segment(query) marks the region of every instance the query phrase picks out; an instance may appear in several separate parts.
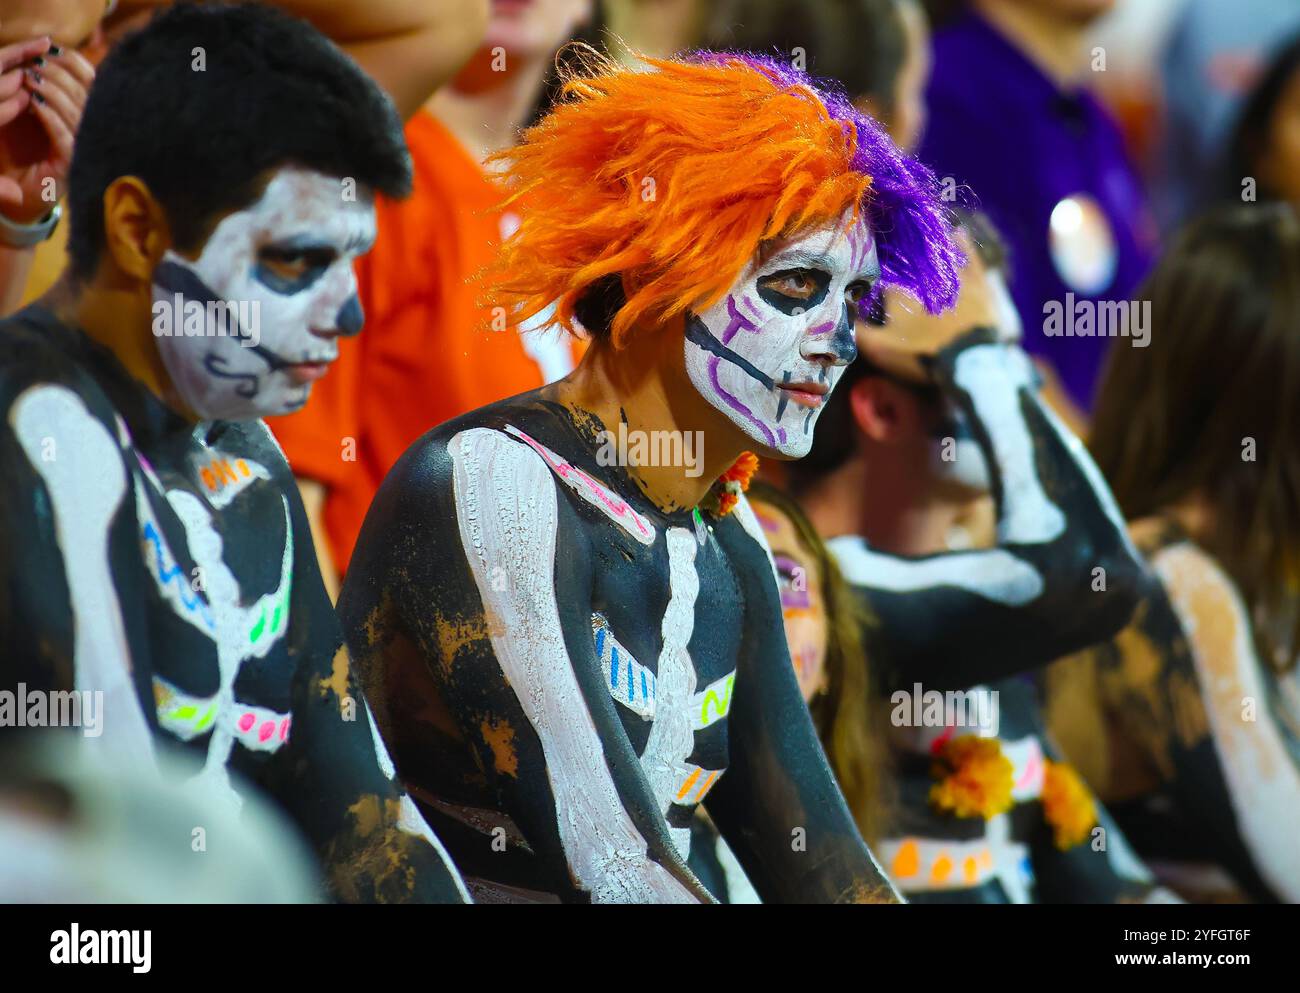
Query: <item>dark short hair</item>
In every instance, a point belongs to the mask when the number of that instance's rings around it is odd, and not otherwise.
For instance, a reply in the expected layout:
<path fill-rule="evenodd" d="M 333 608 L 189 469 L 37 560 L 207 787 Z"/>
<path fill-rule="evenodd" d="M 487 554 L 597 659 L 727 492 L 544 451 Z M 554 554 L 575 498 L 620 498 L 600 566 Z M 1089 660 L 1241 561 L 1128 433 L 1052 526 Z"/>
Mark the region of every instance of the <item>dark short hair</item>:
<path fill-rule="evenodd" d="M 199 5 L 184 3 L 160 11 L 144 28 L 125 37 L 101 63 L 78 131 L 69 179 L 70 236 L 69 253 L 74 273 L 82 279 L 94 274 L 104 242 L 103 195 L 110 184 L 123 175 L 141 178 L 164 209 L 176 244 L 188 250 L 202 243 L 216 218 L 255 202 L 271 170 L 293 165 L 356 181 L 359 186 L 401 198 L 411 190 L 411 167 L 397 111 L 379 87 L 346 55 L 309 24 L 261 4 Z"/>

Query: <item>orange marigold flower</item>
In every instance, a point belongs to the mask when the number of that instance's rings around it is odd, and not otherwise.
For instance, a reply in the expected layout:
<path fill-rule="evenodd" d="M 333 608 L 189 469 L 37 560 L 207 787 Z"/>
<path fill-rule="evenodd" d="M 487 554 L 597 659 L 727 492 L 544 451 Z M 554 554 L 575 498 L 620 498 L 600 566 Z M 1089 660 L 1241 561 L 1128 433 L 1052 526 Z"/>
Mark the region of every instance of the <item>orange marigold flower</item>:
<path fill-rule="evenodd" d="M 751 452 L 746 451 L 713 483 L 705 500 L 701 506 L 715 516 L 720 518 L 730 513 L 738 503 L 741 494 L 748 489 L 750 482 L 758 467 L 759 463 L 758 457 Z"/>
<path fill-rule="evenodd" d="M 1003 753 L 998 739 L 965 734 L 947 742 L 940 754 L 940 762 L 935 765 L 935 774 L 944 777 L 930 790 L 930 802 L 940 811 L 953 813 L 957 817 L 980 817 L 987 819 L 1012 808 L 1013 764 Z"/>
<path fill-rule="evenodd" d="M 1083 842 L 1097 821 L 1095 803 L 1089 791 L 1075 770 L 1068 764 L 1045 760 L 1045 771 L 1041 797 L 1045 818 L 1054 830 L 1056 847 L 1065 850 Z"/>
<path fill-rule="evenodd" d="M 720 479 L 725 482 L 738 482 L 742 491 L 747 491 L 751 480 L 759 465 L 759 458 L 753 453 L 745 450 L 737 459 L 728 470 L 723 473 Z"/>

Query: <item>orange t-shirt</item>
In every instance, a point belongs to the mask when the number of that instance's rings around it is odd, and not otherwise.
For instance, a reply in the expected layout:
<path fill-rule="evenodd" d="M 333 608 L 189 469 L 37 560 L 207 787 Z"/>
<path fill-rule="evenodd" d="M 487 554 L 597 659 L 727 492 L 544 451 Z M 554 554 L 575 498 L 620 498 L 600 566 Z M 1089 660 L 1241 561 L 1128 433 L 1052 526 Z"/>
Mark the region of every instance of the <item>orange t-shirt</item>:
<path fill-rule="evenodd" d="M 327 492 L 323 518 L 336 566 L 344 572 L 369 505 L 386 473 L 414 440 L 441 422 L 490 403 L 538 387 L 564 373 L 572 363 L 571 345 L 548 332 L 529 348 L 546 352 L 545 364 L 529 354 L 519 333 L 491 331 L 490 313 L 478 305 L 479 288 L 466 281 L 491 261 L 501 239 L 518 221 L 496 209 L 500 196 L 475 160 L 436 118 L 422 110 L 406 124 L 405 134 L 414 165 L 413 195 L 400 203 L 377 197 L 377 238 L 373 250 L 355 264 L 366 327 L 357 338 L 340 340 L 339 359 L 314 389 L 303 411 L 268 421 L 296 474 L 322 483 Z"/>

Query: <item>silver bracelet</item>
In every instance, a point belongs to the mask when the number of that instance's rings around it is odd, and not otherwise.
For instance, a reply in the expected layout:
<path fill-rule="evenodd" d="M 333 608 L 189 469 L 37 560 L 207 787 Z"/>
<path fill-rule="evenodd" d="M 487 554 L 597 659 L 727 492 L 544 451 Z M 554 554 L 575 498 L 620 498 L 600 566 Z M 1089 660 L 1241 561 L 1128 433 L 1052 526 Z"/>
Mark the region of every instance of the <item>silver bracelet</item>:
<path fill-rule="evenodd" d="M 57 204 L 44 218 L 29 224 L 20 224 L 12 221 L 0 214 L 0 245 L 20 249 L 32 247 L 48 239 L 56 228 L 62 215 L 62 204 Z"/>

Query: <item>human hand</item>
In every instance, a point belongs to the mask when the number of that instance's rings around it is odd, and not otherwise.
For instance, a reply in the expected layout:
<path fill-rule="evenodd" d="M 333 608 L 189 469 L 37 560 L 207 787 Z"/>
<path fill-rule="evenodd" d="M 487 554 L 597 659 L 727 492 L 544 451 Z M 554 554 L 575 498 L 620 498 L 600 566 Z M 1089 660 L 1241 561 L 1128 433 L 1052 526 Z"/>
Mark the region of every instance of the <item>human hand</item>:
<path fill-rule="evenodd" d="M 95 72 L 92 64 L 76 51 L 58 48 L 46 37 L 0 47 L 0 212 L 15 223 L 29 224 L 49 213 L 64 193 L 72 157 L 73 141 Z"/>

